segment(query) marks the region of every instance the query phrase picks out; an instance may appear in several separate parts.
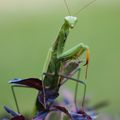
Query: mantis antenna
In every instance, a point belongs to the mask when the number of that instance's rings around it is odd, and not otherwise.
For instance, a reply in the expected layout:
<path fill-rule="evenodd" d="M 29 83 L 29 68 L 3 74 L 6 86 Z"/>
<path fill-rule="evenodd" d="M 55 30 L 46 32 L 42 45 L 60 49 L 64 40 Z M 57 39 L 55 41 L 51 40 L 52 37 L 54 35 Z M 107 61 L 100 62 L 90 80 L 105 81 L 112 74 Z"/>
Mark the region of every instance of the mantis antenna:
<path fill-rule="evenodd" d="M 69 15 L 71 16 L 70 10 L 69 9 L 68 4 L 66 0 L 64 0 L 65 5 L 67 9 Z"/>
<path fill-rule="evenodd" d="M 97 0 L 94 0 L 90 2 L 84 6 L 79 10 L 75 13 L 75 15 L 79 15 L 78 14 L 89 6 Z"/>

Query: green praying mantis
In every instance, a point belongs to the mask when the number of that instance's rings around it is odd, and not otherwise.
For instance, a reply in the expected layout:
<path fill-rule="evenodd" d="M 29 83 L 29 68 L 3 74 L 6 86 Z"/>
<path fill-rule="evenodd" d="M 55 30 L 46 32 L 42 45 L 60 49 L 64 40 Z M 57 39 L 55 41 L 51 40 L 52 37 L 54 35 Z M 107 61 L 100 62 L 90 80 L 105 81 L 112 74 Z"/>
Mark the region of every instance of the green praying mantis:
<path fill-rule="evenodd" d="M 84 93 L 82 107 L 84 106 L 84 102 L 86 89 L 86 85 L 84 81 L 79 80 L 80 74 L 80 69 L 81 69 L 79 64 L 82 62 L 83 62 L 80 58 L 83 53 L 86 52 L 86 62 L 84 65 L 84 66 L 86 65 L 87 66 L 86 71 L 86 78 L 87 76 L 87 70 L 90 59 L 89 47 L 86 45 L 82 43 L 80 43 L 67 51 L 64 52 L 65 44 L 67 40 L 67 38 L 69 34 L 70 30 L 74 28 L 77 22 L 77 17 L 73 16 L 69 15 L 71 16 L 66 16 L 64 19 L 64 23 L 61 28 L 60 30 L 57 38 L 50 49 L 49 48 L 48 55 L 46 61 L 44 65 L 43 71 L 44 77 L 42 78 L 44 87 L 44 89 L 55 90 L 58 92 L 59 91 L 59 87 L 63 84 L 69 79 L 75 81 L 76 83 L 75 96 L 74 100 L 76 105 L 76 98 L 78 86 L 78 83 L 82 83 L 83 84 L 85 88 L 84 89 Z M 82 10 L 94 2 L 96 0 L 94 0 L 82 8 L 80 11 Z M 77 72 L 78 72 L 78 78 L 76 79 L 71 77 Z M 46 102 L 44 99 L 44 105 L 46 108 Z M 44 92 L 44 98 L 46 95 L 45 90 Z M 67 3 L 66 0 L 65 2 L 68 9 Z M 69 8 L 68 11 L 70 14 Z"/>
<path fill-rule="evenodd" d="M 80 83 L 84 85 L 84 93 L 82 103 L 82 107 L 84 107 L 84 102 L 86 90 L 86 85 L 85 81 L 81 81 L 79 77 L 80 77 L 80 71 L 81 69 L 80 64 L 84 62 L 83 66 L 86 66 L 86 78 L 87 76 L 87 70 L 90 59 L 90 55 L 89 48 L 88 46 L 82 43 L 80 43 L 72 48 L 64 52 L 65 44 L 67 40 L 70 30 L 74 28 L 77 22 L 77 17 L 69 15 L 64 18 L 64 23 L 61 28 L 60 30 L 57 38 L 52 45 L 53 46 L 49 49 L 47 57 L 45 62 L 44 65 L 42 79 L 43 91 L 44 99 L 43 103 L 43 107 L 46 108 L 46 91 L 44 90 L 48 89 L 50 91 L 55 91 L 55 93 L 59 93 L 59 89 L 61 85 L 63 85 L 66 81 L 71 80 L 75 81 L 76 83 L 75 94 L 75 98 L 74 99 L 76 105 L 76 100 L 78 86 L 78 83 Z M 79 10 L 79 12 L 86 8 L 87 7 L 95 1 L 96 0 L 93 0 L 93 1 L 84 6 L 83 8 Z M 18 110 L 18 106 L 16 98 L 15 93 L 12 86 L 12 90 L 15 100 L 15 102 Z M 36 103 L 36 111 L 39 111 L 39 103 L 37 98 Z M 86 51 L 86 60 L 81 59 L 81 57 Z M 66 0 L 64 0 L 69 14 L 70 14 Z M 78 71 L 78 76 L 77 78 L 73 78 L 73 77 Z M 39 95 L 41 91 L 37 94 Z M 19 110 L 18 111 L 19 113 Z"/>
<path fill-rule="evenodd" d="M 78 79 L 72 78 L 72 77 L 78 69 L 79 70 L 80 70 L 79 65 L 80 62 L 83 62 L 79 60 L 79 57 L 86 51 L 87 54 L 86 63 L 85 65 L 88 65 L 89 61 L 89 47 L 81 43 L 76 46 L 65 52 L 63 52 L 64 48 L 70 29 L 73 29 L 77 21 L 77 18 L 72 16 L 67 16 L 66 18 L 65 16 L 65 21 L 61 28 L 58 36 L 55 42 L 53 43 L 52 48 L 49 49 L 48 56 L 44 66 L 43 73 L 44 73 L 43 82 L 44 89 L 55 90 L 55 92 L 57 92 L 59 91 L 59 87 L 67 80 L 64 81 L 64 79 L 70 79 L 76 81 L 77 83 L 79 82 L 85 85 L 86 87 L 86 84 Z M 43 104 L 45 108 L 46 106 L 46 98 L 44 98 L 44 102 Z M 46 94 L 44 90 L 44 97 L 46 97 Z M 39 104 L 35 105 L 38 106 L 38 105 Z"/>

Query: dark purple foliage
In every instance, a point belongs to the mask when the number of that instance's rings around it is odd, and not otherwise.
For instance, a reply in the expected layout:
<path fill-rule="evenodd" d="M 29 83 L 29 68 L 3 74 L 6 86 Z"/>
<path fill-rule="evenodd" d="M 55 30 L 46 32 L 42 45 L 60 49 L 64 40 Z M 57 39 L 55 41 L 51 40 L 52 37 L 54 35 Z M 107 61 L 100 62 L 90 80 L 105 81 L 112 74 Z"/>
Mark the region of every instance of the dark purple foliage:
<path fill-rule="evenodd" d="M 5 106 L 4 105 L 4 109 L 10 114 L 11 114 L 12 118 L 9 120 L 25 120 L 25 117 L 22 115 L 17 113 Z"/>
<path fill-rule="evenodd" d="M 72 119 L 72 118 L 69 112 L 65 107 L 61 106 L 55 106 L 53 107 L 57 109 L 55 110 L 58 110 L 64 113 L 71 119 Z"/>
<path fill-rule="evenodd" d="M 73 120 L 93 120 L 90 116 L 86 114 L 80 114 L 71 112 L 73 113 L 71 113 L 72 119 Z"/>
<path fill-rule="evenodd" d="M 25 120 L 24 116 L 20 115 L 12 118 L 10 119 L 12 120 Z"/>
<path fill-rule="evenodd" d="M 54 101 L 59 95 L 58 91 L 57 93 L 58 89 L 56 86 L 57 89 L 44 88 L 42 85 L 43 85 L 41 80 L 40 80 L 36 78 L 29 78 L 27 79 L 15 79 L 10 81 L 9 83 L 16 84 L 14 85 L 19 85 L 21 86 L 34 88 L 38 90 L 39 92 L 38 96 L 37 97 L 37 104 L 36 102 L 37 109 L 37 113 L 39 113 L 35 119 L 39 119 L 37 118 L 43 119 L 48 113 L 51 108 L 51 106 Z"/>
<path fill-rule="evenodd" d="M 4 106 L 4 109 L 13 116 L 16 117 L 14 116 L 18 116 L 18 114 L 10 109 L 8 107 Z"/>
<path fill-rule="evenodd" d="M 44 120 L 50 112 L 54 111 L 57 112 L 57 111 L 65 113 L 70 119 L 72 119 L 71 116 L 66 108 L 62 106 L 57 106 L 51 105 L 53 106 L 49 106 L 49 108 L 46 108 L 46 110 L 40 112 L 35 116 L 33 120 Z"/>
<path fill-rule="evenodd" d="M 29 78 L 25 79 L 14 79 L 8 82 L 10 83 L 24 86 L 34 88 L 38 90 L 42 90 L 43 89 L 42 86 L 42 81 L 36 78 Z"/>

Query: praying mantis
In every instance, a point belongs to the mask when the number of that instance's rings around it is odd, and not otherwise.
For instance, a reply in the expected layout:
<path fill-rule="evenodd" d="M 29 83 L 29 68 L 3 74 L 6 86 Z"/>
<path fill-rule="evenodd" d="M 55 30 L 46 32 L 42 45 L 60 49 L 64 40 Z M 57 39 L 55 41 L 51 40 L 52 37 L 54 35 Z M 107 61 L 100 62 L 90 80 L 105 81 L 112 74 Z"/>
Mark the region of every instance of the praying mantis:
<path fill-rule="evenodd" d="M 43 86 L 44 84 L 45 88 L 54 89 L 59 89 L 59 87 L 62 83 L 64 80 L 64 78 L 68 79 L 68 76 L 70 76 L 69 79 L 73 80 L 73 78 L 72 77 L 76 71 L 79 67 L 79 63 L 83 61 L 78 60 L 80 59 L 79 58 L 86 50 L 86 65 L 88 65 L 89 61 L 89 48 L 88 46 L 81 43 L 76 46 L 65 52 L 63 52 L 66 40 L 67 40 L 67 37 L 69 34 L 70 29 L 73 29 L 77 21 L 77 17 L 70 16 L 66 16 L 65 19 L 64 23 L 61 28 L 58 36 L 56 40 L 53 44 L 52 49 L 51 47 L 48 53 L 47 62 L 46 64 L 45 62 L 45 66 L 43 70 L 43 73 L 45 73 L 45 77 L 43 79 Z M 68 67 L 72 66 L 72 68 L 71 69 Z M 80 81 L 82 84 L 86 84 L 84 83 Z M 76 80 L 74 79 L 76 82 L 77 80 L 76 78 Z M 68 71 L 67 72 L 67 73 L 64 72 Z"/>
<path fill-rule="evenodd" d="M 79 80 L 80 72 L 80 67 L 79 65 L 82 60 L 79 60 L 79 59 L 84 52 L 86 51 L 86 62 L 84 65 L 84 66 L 87 65 L 87 68 L 89 63 L 90 58 L 89 47 L 86 45 L 82 43 L 80 43 L 67 51 L 64 52 L 64 49 L 66 41 L 70 31 L 71 28 L 72 30 L 75 26 L 77 22 L 77 17 L 73 16 L 69 15 L 71 16 L 66 16 L 64 19 L 64 23 L 61 28 L 60 30 L 57 38 L 50 49 L 49 50 L 48 55 L 46 61 L 44 65 L 43 74 L 45 75 L 43 78 L 43 83 L 44 89 L 55 90 L 57 94 L 58 90 L 59 92 L 59 88 L 66 80 L 64 82 L 64 79 L 68 79 L 73 80 L 77 82 L 76 87 L 75 94 L 78 94 L 76 93 L 77 91 L 78 83 L 82 83 L 85 86 L 83 100 L 82 106 L 84 106 L 84 102 L 86 89 L 86 85 L 84 81 Z M 78 70 L 78 79 L 72 78 L 72 77 Z M 95 0 L 85 6 L 80 10 L 82 10 L 88 6 L 95 1 Z M 47 95 L 43 89 L 44 95 L 45 96 Z M 45 99 L 47 98 L 44 98 L 44 106 L 46 101 Z M 66 0 L 65 2 L 68 9 L 67 3 Z M 76 102 L 76 95 L 75 97 L 75 104 Z M 86 75 L 87 77 L 87 73 L 86 71 Z M 69 8 L 68 11 L 69 13 Z"/>
<path fill-rule="evenodd" d="M 90 55 L 89 48 L 88 46 L 82 43 L 80 43 L 72 48 L 64 52 L 65 44 L 67 40 L 70 30 L 74 28 L 77 22 L 77 17 L 69 15 L 64 18 L 64 23 L 61 28 L 60 30 L 57 38 L 52 45 L 53 46 L 49 49 L 48 54 L 46 60 L 44 64 L 42 78 L 41 82 L 39 79 L 35 78 L 15 80 L 10 81 L 9 83 L 14 84 L 12 87 L 12 91 L 14 96 L 18 112 L 19 114 L 19 110 L 15 94 L 14 89 L 14 87 L 19 87 L 17 86 L 24 87 L 30 87 L 34 88 L 39 89 L 38 97 L 37 96 L 36 105 L 36 111 L 40 111 L 41 110 L 39 102 L 41 98 L 39 98 L 39 96 L 42 96 L 44 98 L 41 100 L 42 106 L 45 110 L 47 107 L 46 101 L 47 102 L 49 98 L 50 99 L 54 100 L 55 99 L 59 96 L 59 90 L 62 84 L 63 85 L 66 81 L 71 80 L 72 80 L 76 82 L 75 96 L 74 100 L 76 105 L 76 97 L 78 85 L 78 83 L 80 83 L 84 85 L 84 93 L 82 107 L 84 107 L 84 102 L 86 89 L 86 85 L 85 81 L 80 80 L 80 71 L 81 69 L 80 64 L 84 62 L 83 66 L 87 66 L 86 69 L 87 70 L 90 59 Z M 85 51 L 86 53 L 86 58 L 85 63 L 81 58 L 81 57 Z M 81 9 L 82 10 L 95 1 L 96 0 L 94 0 L 88 4 Z M 78 76 L 77 78 L 73 78 L 73 77 L 78 71 Z M 67 8 L 68 8 L 66 1 L 65 1 Z M 87 72 L 86 72 L 86 76 L 87 76 Z M 39 88 L 39 86 L 43 86 L 41 87 Z M 69 13 L 69 8 L 68 11 Z"/>

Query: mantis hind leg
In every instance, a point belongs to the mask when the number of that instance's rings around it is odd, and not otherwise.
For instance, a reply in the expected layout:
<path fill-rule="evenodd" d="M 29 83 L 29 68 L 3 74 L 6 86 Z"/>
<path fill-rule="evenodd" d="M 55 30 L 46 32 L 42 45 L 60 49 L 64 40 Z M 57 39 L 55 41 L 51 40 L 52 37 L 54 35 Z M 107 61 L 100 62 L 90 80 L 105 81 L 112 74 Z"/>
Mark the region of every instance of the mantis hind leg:
<path fill-rule="evenodd" d="M 14 85 L 13 86 L 12 84 L 11 89 L 15 103 L 17 110 L 18 113 L 20 113 L 19 106 L 17 100 L 17 99 L 14 88 L 19 87 L 25 87 L 27 86 Z M 28 86 L 28 88 L 29 88 L 29 87 Z"/>
<path fill-rule="evenodd" d="M 78 87 L 78 82 L 76 82 L 75 90 L 74 97 L 74 102 L 77 110 L 77 99 Z M 82 69 L 78 68 L 77 75 L 77 79 L 80 79 L 80 70 Z"/>
<path fill-rule="evenodd" d="M 77 100 L 76 102 L 77 97 L 78 85 L 80 82 L 83 86 L 84 84 L 84 92 L 82 100 L 82 110 L 84 108 L 84 104 L 86 92 L 86 83 L 83 81 L 79 79 L 80 75 L 80 68 L 78 71 L 78 78 L 77 79 L 75 78 L 69 77 L 62 74 L 60 74 L 58 75 L 65 78 L 76 82 L 75 94 L 74 101 L 77 109 Z M 65 82 L 64 81 L 64 83 L 65 83 Z"/>

